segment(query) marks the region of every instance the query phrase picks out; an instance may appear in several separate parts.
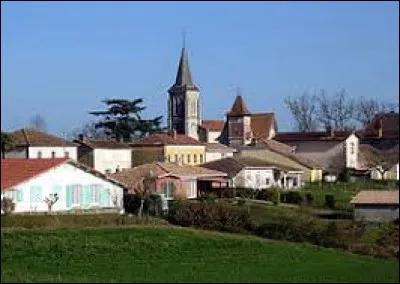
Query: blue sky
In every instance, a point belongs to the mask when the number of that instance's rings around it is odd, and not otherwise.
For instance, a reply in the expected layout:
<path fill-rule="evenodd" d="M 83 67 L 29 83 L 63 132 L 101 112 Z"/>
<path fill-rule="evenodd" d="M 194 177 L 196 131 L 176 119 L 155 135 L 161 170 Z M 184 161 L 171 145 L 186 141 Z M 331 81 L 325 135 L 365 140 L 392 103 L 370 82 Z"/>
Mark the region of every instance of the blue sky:
<path fill-rule="evenodd" d="M 222 119 L 234 100 L 236 87 L 240 87 L 250 111 L 276 111 L 279 130 L 290 130 L 293 125 L 290 115 L 282 102 L 285 97 L 299 95 L 306 91 L 323 88 L 332 93 L 344 87 L 350 96 L 378 98 L 385 101 L 398 102 L 399 86 L 399 3 L 393 2 L 245 2 L 1 2 L 1 130 L 11 130 L 28 125 L 31 118 L 38 113 L 44 117 L 49 131 L 61 135 L 93 119 L 89 111 L 103 108 L 101 100 L 108 97 L 131 98 L 143 97 L 148 108 L 145 113 L 149 117 L 163 114 L 166 120 L 167 90 L 174 82 L 182 41 L 182 31 L 186 30 L 190 64 L 195 83 L 200 87 L 203 103 L 203 118 L 208 119 Z"/>

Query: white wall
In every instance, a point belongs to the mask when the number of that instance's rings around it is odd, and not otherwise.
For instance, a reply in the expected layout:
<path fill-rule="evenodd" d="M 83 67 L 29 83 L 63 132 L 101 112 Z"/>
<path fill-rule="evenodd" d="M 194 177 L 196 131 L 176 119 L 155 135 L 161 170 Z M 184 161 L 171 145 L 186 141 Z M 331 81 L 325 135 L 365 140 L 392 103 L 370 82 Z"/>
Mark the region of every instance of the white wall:
<path fill-rule="evenodd" d="M 359 143 L 359 139 L 353 134 L 352 134 L 346 139 L 345 143 L 345 147 L 346 167 L 349 168 L 356 168 L 358 165 L 358 155 Z"/>
<path fill-rule="evenodd" d="M 120 170 L 127 168 L 132 168 L 132 153 L 131 149 L 94 149 L 93 154 L 94 169 L 96 169 L 104 174 L 108 168 L 113 174 L 119 165 Z"/>
<path fill-rule="evenodd" d="M 77 161 L 77 147 L 29 147 L 28 151 L 28 158 L 33 159 L 39 158 L 38 157 L 38 152 L 41 152 L 42 158 L 52 158 L 52 153 L 54 150 L 55 154 L 55 158 L 64 158 L 65 156 L 65 152 L 69 152 L 69 158 L 70 158 Z"/>
<path fill-rule="evenodd" d="M 51 193 L 55 193 L 55 186 L 60 186 L 59 199 L 53 206 L 52 211 L 64 211 L 72 209 L 77 206 L 67 207 L 66 185 L 77 184 L 84 186 L 95 184 L 100 186 L 100 190 L 104 190 L 110 193 L 109 195 L 108 206 L 102 206 L 105 207 L 114 207 L 112 200 L 112 196 L 116 196 L 118 201 L 118 206 L 123 207 L 123 188 L 108 181 L 86 172 L 68 163 L 64 163 L 59 166 L 41 174 L 13 188 L 13 191 L 7 191 L 1 194 L 3 196 L 13 198 L 16 205 L 15 212 L 48 212 L 47 204 L 43 201 L 45 197 L 48 197 Z M 41 186 L 41 196 L 35 196 L 35 200 L 31 200 L 31 187 Z M 21 189 L 22 193 L 22 201 L 18 201 L 16 191 Z M 88 207 L 93 206 L 103 207 L 98 203 L 93 203 Z"/>
<path fill-rule="evenodd" d="M 258 189 L 267 188 L 278 185 L 274 183 L 273 173 L 273 169 L 257 168 L 245 168 L 233 178 L 233 186 L 238 187 L 242 187 Z M 269 184 L 266 183 L 267 179 L 269 179 Z"/>
<path fill-rule="evenodd" d="M 229 157 L 233 157 L 233 153 L 231 152 L 227 153 L 215 152 L 206 152 L 206 162 L 210 162 L 213 161 L 218 160 Z"/>
<path fill-rule="evenodd" d="M 221 134 L 221 131 L 209 131 L 211 130 L 207 131 L 207 142 L 210 143 L 219 143 L 218 138 Z"/>

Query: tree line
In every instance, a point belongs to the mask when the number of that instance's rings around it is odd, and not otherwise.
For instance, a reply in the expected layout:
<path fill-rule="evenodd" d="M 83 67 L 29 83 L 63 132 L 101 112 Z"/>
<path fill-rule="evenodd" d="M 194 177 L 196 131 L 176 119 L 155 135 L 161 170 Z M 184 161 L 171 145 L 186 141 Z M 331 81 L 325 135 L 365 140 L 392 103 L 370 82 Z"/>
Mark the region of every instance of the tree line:
<path fill-rule="evenodd" d="M 383 102 L 376 99 L 360 97 L 356 99 L 349 97 L 347 93 L 344 89 L 338 91 L 330 96 L 324 88 L 312 94 L 306 92 L 297 97 L 290 97 L 285 98 L 284 102 L 296 124 L 293 130 L 304 132 L 310 132 L 320 130 L 328 130 L 332 129 L 337 130 L 353 130 L 359 127 L 363 128 L 369 124 L 376 114 L 392 111 L 398 111 L 399 104 Z"/>

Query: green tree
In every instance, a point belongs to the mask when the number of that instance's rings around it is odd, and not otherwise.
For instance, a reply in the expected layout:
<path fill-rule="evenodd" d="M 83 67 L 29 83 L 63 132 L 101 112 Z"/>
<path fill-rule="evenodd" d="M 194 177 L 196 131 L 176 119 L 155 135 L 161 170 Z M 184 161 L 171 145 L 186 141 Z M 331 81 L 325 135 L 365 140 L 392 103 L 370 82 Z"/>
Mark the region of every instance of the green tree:
<path fill-rule="evenodd" d="M 105 99 L 103 102 L 107 105 L 107 110 L 101 111 L 92 111 L 90 114 L 103 117 L 103 119 L 96 123 L 95 128 L 104 130 L 104 131 L 108 138 L 126 142 L 152 134 L 164 130 L 161 126 L 163 116 L 159 116 L 153 119 L 142 119 L 140 114 L 145 108 L 143 105 L 143 99 L 139 98 L 134 100 L 122 99 Z"/>

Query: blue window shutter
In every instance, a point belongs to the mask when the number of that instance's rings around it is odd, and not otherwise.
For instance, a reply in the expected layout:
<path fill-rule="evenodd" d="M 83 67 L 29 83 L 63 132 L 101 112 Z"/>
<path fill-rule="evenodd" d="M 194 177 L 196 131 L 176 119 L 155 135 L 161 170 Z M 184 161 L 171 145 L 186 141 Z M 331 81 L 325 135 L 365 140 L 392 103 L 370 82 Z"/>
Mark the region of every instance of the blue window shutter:
<path fill-rule="evenodd" d="M 105 189 L 101 189 L 100 192 L 100 205 L 106 207 L 110 206 L 109 205 L 109 192 Z"/>
<path fill-rule="evenodd" d="M 83 190 L 82 202 L 84 206 L 89 206 L 91 203 L 91 187 L 90 185 L 86 185 L 84 186 L 82 192 Z"/>
<path fill-rule="evenodd" d="M 30 201 L 33 203 L 37 203 L 41 202 L 43 198 L 42 194 L 42 190 L 41 186 L 34 186 L 30 187 Z"/>
<path fill-rule="evenodd" d="M 22 190 L 18 190 L 17 193 L 17 201 L 19 202 L 23 201 L 23 191 Z"/>
<path fill-rule="evenodd" d="M 72 191 L 73 189 L 71 185 L 67 185 L 66 190 L 66 207 L 69 208 L 71 207 L 72 203 Z"/>
<path fill-rule="evenodd" d="M 59 198 L 60 198 L 62 191 L 62 186 L 60 185 L 53 185 L 52 190 L 51 194 L 52 193 L 53 194 L 57 194 Z"/>

